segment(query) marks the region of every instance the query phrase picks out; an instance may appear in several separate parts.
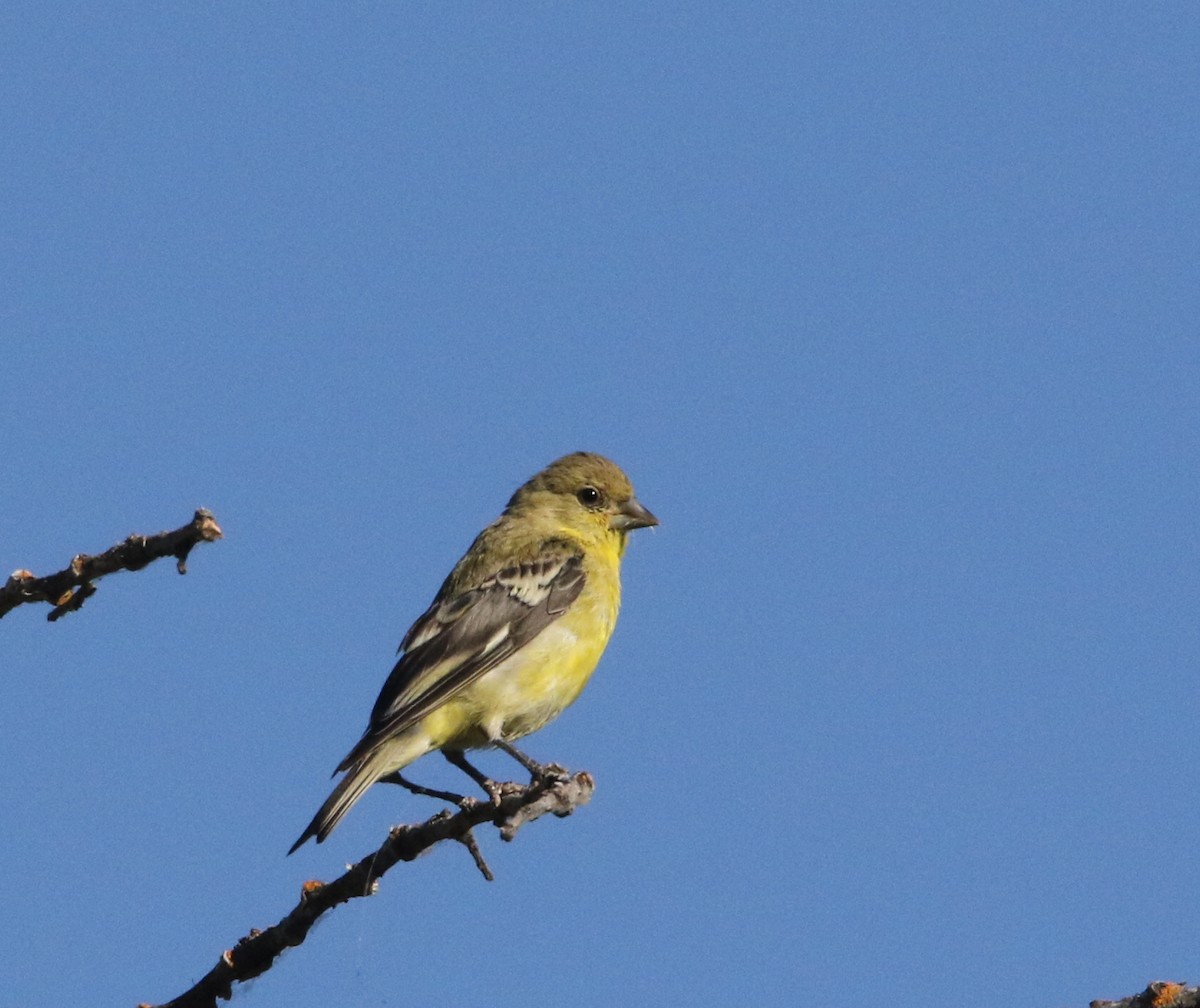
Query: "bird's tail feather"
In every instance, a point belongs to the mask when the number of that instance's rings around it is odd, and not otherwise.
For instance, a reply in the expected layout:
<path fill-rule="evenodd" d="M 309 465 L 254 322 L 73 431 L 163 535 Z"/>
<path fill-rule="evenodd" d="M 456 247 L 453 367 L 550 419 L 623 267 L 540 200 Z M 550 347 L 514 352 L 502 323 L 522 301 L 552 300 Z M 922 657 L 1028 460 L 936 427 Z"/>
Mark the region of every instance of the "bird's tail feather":
<path fill-rule="evenodd" d="M 391 745 L 378 746 L 345 769 L 345 773 L 304 831 L 288 851 L 289 856 L 313 836 L 319 844 L 327 837 L 371 785 L 390 772 L 406 764 L 428 750 L 424 739 L 403 740 L 409 744 L 397 746 L 398 740 L 391 740 Z"/>

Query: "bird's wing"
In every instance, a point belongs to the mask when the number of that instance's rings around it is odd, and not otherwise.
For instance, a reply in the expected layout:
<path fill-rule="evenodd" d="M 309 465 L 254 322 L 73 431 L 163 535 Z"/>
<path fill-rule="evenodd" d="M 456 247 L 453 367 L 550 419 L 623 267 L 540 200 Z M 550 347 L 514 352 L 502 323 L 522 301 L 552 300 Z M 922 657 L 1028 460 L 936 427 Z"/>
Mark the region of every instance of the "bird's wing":
<path fill-rule="evenodd" d="M 405 639 L 405 650 L 385 683 L 373 709 L 368 731 L 337 769 L 344 770 L 373 750 L 379 743 L 408 729 L 528 643 L 570 607 L 582 590 L 585 580 L 581 553 L 552 550 L 532 561 L 504 568 L 474 588 L 439 600 L 416 622 Z"/>

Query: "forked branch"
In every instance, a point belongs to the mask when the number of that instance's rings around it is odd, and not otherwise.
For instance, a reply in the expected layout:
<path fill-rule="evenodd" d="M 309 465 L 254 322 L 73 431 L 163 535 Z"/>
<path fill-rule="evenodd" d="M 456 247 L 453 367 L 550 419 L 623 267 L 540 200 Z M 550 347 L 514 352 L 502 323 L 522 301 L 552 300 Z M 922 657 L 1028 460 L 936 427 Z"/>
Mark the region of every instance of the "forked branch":
<path fill-rule="evenodd" d="M 472 834 L 472 828 L 489 822 L 497 826 L 503 839 L 511 841 L 521 826 L 549 813 L 563 818 L 591 799 L 595 782 L 589 773 L 583 771 L 572 774 L 551 774 L 526 786 L 508 782 L 502 786 L 498 803 L 467 798 L 457 812 L 445 810 L 418 824 L 393 827 L 382 846 L 350 867 L 343 875 L 328 883 L 310 881 L 303 884 L 299 901 L 281 920 L 264 930 L 253 929 L 232 948 L 223 952 L 215 966 L 189 990 L 157 1008 L 216 1008 L 218 1000 L 230 1000 L 234 984 L 256 978 L 271 968 L 285 949 L 302 944 L 318 918 L 341 903 L 376 893 L 378 880 L 400 861 L 411 861 L 436 844 L 450 839 L 465 844 L 485 878 L 491 876 Z"/>

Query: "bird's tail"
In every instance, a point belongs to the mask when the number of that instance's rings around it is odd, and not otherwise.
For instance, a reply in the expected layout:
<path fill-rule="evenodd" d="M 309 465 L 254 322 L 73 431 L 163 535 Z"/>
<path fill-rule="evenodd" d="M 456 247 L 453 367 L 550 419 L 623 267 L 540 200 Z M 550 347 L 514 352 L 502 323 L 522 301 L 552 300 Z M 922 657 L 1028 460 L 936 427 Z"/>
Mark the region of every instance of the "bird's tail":
<path fill-rule="evenodd" d="M 292 854 L 310 838 L 315 837 L 317 843 L 322 843 L 370 786 L 382 777 L 412 761 L 428 749 L 423 738 L 417 747 L 412 746 L 412 740 L 402 748 L 409 751 L 397 752 L 397 743 L 403 740 L 398 739 L 374 748 L 357 761 L 345 768 L 345 774 L 288 852 Z"/>

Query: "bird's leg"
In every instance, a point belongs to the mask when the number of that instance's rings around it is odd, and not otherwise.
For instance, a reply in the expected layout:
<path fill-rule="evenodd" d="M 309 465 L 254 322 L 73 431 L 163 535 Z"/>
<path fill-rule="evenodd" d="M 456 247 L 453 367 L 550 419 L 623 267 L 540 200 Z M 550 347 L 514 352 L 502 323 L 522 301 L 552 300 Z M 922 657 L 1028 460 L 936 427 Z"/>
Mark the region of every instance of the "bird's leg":
<path fill-rule="evenodd" d="M 467 760 L 463 751 L 454 749 L 442 749 L 442 753 L 446 760 L 461 770 L 473 779 L 488 795 L 493 804 L 499 805 L 502 792 L 501 785 L 489 778 Z"/>
<path fill-rule="evenodd" d="M 398 770 L 378 779 L 380 783 L 387 783 L 399 785 L 414 794 L 431 797 L 463 807 L 474 801 L 463 795 L 451 792 L 428 788 L 414 783 L 402 776 Z"/>
<path fill-rule="evenodd" d="M 535 783 L 545 780 L 549 777 L 560 776 L 566 773 L 565 769 L 555 764 L 543 764 L 539 763 L 517 748 L 503 739 L 495 739 L 492 744 L 506 753 L 523 766 L 531 774 L 531 782 Z"/>

